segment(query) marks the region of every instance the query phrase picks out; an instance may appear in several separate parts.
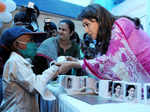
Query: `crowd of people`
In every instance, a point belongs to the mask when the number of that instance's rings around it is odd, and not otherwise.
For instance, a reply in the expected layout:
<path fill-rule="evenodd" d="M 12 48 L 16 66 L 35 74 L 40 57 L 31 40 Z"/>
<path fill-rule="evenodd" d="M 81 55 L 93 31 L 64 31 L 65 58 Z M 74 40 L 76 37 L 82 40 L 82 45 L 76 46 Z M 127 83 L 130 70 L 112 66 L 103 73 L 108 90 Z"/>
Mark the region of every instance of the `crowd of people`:
<path fill-rule="evenodd" d="M 40 32 L 39 25 L 37 19 L 40 14 L 38 7 L 31 2 L 27 7 L 22 7 L 18 13 L 14 17 L 14 24 L 9 28 L 3 31 L 0 37 L 0 75 L 2 82 L 1 86 L 2 91 L 0 103 L 1 102 L 0 111 L 5 112 L 43 112 L 57 112 L 56 98 L 51 91 L 48 91 L 47 85 L 51 83 L 48 82 L 57 80 L 57 76 L 61 74 L 76 75 L 84 75 L 91 74 L 102 80 L 119 80 L 144 83 L 150 82 L 150 58 L 149 60 L 150 52 L 150 38 L 144 31 L 141 26 L 139 18 L 133 18 L 125 16 L 117 16 L 113 15 L 103 7 L 97 4 L 91 4 L 84 8 L 79 15 L 78 18 L 82 23 L 85 30 L 85 34 L 82 41 L 75 30 L 75 25 L 73 21 L 68 19 L 64 19 L 59 22 L 58 27 L 55 23 L 51 22 L 49 18 L 45 18 L 44 23 L 44 32 Z M 114 97 L 120 97 L 120 91 L 121 85 L 115 84 Z M 65 56 L 66 60 L 62 62 L 56 62 L 56 61 L 59 56 Z M 128 89 L 127 96 L 131 93 L 131 89 Z M 50 65 L 51 61 L 55 61 L 55 64 Z M 81 58 L 81 50 L 84 56 Z"/>

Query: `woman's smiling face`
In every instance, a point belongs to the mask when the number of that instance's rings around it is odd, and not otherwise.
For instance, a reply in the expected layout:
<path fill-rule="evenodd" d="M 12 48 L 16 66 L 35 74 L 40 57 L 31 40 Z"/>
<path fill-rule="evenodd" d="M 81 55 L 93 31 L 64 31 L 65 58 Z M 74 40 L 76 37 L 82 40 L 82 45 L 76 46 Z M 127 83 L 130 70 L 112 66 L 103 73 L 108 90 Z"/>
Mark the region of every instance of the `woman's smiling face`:
<path fill-rule="evenodd" d="M 68 24 L 67 24 L 63 22 L 61 23 L 59 23 L 58 32 L 58 33 L 60 37 L 60 39 L 65 40 L 70 40 L 70 35 L 71 37 L 72 33 L 69 28 Z"/>

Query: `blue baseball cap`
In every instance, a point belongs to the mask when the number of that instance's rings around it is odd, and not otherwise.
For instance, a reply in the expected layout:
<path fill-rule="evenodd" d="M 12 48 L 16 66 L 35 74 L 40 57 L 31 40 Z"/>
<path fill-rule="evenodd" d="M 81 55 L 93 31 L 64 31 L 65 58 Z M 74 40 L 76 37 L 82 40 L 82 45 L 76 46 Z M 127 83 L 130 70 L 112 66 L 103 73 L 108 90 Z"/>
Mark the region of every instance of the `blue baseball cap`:
<path fill-rule="evenodd" d="M 46 33 L 42 32 L 33 32 L 26 28 L 21 26 L 12 26 L 14 27 L 9 28 L 3 32 L 0 38 L 0 46 L 5 46 L 6 47 L 11 46 L 16 39 L 23 35 L 34 35 L 32 37 L 34 40 L 38 40 L 42 41 L 46 39 Z"/>
<path fill-rule="evenodd" d="M 45 22 L 44 29 L 45 31 L 48 27 L 49 29 L 50 30 L 56 30 L 57 32 L 57 27 L 55 23 L 51 22 Z"/>
<path fill-rule="evenodd" d="M 25 12 L 20 12 L 16 13 L 16 15 L 14 17 L 14 23 L 16 24 L 18 22 L 24 23 L 25 25 L 26 21 L 26 16 L 27 16 Z"/>

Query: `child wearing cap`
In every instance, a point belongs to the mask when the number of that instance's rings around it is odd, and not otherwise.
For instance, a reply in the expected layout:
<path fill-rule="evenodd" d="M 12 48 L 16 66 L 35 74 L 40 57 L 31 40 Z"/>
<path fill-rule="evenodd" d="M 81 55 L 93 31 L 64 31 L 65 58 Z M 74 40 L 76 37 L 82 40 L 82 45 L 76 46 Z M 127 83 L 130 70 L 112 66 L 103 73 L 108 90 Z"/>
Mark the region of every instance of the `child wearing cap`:
<path fill-rule="evenodd" d="M 36 33 L 34 33 L 27 29 L 23 27 L 18 26 L 14 26 L 14 27 L 8 29 L 4 32 L 0 38 L 0 51 L 1 63 L 5 63 L 4 68 L 4 70 L 2 66 L 3 72 L 3 94 L 4 92 L 3 98 L 2 105 L 1 103 L 0 110 L 1 112 L 5 111 L 10 112 L 39 112 L 39 107 L 36 101 L 36 94 L 38 93 L 46 100 L 54 100 L 55 96 L 47 89 L 47 82 L 52 79 L 56 77 L 58 74 L 57 69 L 58 71 L 58 67 L 55 65 L 52 66 L 43 72 L 42 75 L 37 75 L 33 72 L 32 67 L 33 65 L 26 60 L 25 58 L 29 58 L 29 59 L 33 60 L 37 49 L 35 42 L 32 40 L 36 40 Z"/>

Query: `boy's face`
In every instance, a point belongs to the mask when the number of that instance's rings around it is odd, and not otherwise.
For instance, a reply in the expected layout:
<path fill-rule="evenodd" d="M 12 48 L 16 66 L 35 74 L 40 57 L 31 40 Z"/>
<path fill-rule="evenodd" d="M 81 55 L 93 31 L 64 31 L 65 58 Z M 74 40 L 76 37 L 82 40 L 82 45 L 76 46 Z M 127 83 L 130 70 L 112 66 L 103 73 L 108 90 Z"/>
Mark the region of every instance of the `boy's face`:
<path fill-rule="evenodd" d="M 20 36 L 18 39 L 17 38 L 13 44 L 13 46 L 14 50 L 25 58 L 31 58 L 29 59 L 33 60 L 35 55 L 36 55 L 37 47 L 36 43 L 33 41 L 32 42 L 32 38 L 31 35 L 24 35 Z"/>
<path fill-rule="evenodd" d="M 23 35 L 21 36 L 14 41 L 13 44 L 14 48 L 17 49 L 26 49 L 26 46 L 28 42 L 31 42 L 31 35 Z"/>

